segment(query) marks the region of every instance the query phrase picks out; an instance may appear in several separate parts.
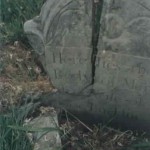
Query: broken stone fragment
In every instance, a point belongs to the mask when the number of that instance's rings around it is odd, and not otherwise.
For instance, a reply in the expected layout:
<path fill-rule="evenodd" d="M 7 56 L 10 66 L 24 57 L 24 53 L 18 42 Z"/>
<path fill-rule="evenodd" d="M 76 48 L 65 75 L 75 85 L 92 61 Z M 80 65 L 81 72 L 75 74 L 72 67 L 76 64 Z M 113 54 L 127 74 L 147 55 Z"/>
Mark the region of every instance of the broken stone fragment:
<path fill-rule="evenodd" d="M 60 149 L 61 147 L 61 141 L 60 136 L 58 131 L 46 131 L 40 132 L 42 131 L 37 131 L 33 133 L 28 133 L 28 136 L 30 140 L 35 146 L 34 145 L 34 150 L 53 150 Z M 50 128 L 54 128 L 58 129 L 58 121 L 56 112 L 53 111 L 53 112 L 48 113 L 47 115 L 43 115 L 36 118 L 27 123 L 27 125 L 31 126 L 34 129 Z M 42 112 L 44 111 L 45 114 L 45 111 L 43 109 Z"/>

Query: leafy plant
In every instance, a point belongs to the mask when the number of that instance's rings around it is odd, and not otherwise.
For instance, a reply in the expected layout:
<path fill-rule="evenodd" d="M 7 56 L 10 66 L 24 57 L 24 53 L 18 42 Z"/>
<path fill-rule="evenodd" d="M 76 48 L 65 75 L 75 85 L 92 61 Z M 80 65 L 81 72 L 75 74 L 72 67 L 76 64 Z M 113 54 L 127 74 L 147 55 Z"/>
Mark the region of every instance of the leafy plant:
<path fill-rule="evenodd" d="M 15 127 L 13 126 L 19 127 L 17 126 L 23 127 L 24 120 L 27 115 L 33 106 L 32 105 L 28 105 L 28 106 L 20 108 L 22 109 L 16 108 L 11 108 L 8 112 L 7 114 L 1 114 L 0 117 L 0 150 L 31 150 L 32 148 L 32 146 L 28 138 L 26 132 L 28 131 L 23 131 L 16 128 L 17 129 L 12 128 L 12 126 Z"/>
<path fill-rule="evenodd" d="M 9 41 L 21 40 L 25 43 L 27 39 L 23 31 L 23 25 L 26 20 L 30 19 L 39 14 L 41 7 L 43 3 L 43 0 L 0 0 L 0 30 L 1 38 L 0 40 L 4 42 L 5 43 Z"/>

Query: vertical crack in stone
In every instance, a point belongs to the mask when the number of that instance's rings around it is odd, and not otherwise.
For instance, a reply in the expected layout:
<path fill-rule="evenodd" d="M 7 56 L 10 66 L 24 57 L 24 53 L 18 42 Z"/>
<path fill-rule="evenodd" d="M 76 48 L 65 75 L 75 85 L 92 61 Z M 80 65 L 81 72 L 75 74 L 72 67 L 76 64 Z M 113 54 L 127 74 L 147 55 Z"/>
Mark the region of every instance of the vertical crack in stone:
<path fill-rule="evenodd" d="M 96 67 L 95 66 L 96 58 L 98 50 L 97 47 L 99 39 L 100 27 L 100 21 L 102 12 L 103 4 L 103 0 L 93 0 L 92 5 L 93 5 L 92 10 L 93 8 L 92 13 L 92 45 L 93 49 L 91 58 L 92 68 L 92 84 L 94 84 L 95 72 Z"/>

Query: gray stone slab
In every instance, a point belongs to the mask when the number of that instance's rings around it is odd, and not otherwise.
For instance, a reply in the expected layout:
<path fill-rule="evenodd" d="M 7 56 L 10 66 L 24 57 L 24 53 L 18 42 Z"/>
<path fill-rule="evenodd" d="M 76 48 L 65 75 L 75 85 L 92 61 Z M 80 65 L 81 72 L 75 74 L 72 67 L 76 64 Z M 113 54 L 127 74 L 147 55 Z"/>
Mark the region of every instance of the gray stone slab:
<path fill-rule="evenodd" d="M 90 0 L 47 0 L 43 7 L 42 7 L 40 15 L 32 20 L 25 22 L 24 29 L 33 47 L 39 55 L 44 55 L 45 59 L 43 59 L 43 63 L 49 75 L 54 86 L 61 91 L 64 91 L 70 93 L 79 93 L 90 84 L 92 79 L 91 74 L 92 70 L 91 63 L 91 56 L 92 50 L 91 46 L 92 30 L 92 1 Z"/>
<path fill-rule="evenodd" d="M 116 110 L 117 113 L 122 114 L 121 112 L 132 115 L 139 119 L 149 121 L 149 117 L 150 111 L 149 107 L 150 103 L 150 54 L 150 44 L 150 15 L 149 11 L 150 5 L 150 0 L 144 0 L 142 1 L 138 0 L 105 0 L 104 2 L 102 18 L 101 19 L 101 29 L 99 41 L 98 52 L 96 63 L 96 67 L 94 89 L 95 93 L 107 95 L 106 97 L 101 99 L 100 101 L 105 101 L 105 107 L 110 106 L 110 102 L 112 104 L 110 108 Z"/>

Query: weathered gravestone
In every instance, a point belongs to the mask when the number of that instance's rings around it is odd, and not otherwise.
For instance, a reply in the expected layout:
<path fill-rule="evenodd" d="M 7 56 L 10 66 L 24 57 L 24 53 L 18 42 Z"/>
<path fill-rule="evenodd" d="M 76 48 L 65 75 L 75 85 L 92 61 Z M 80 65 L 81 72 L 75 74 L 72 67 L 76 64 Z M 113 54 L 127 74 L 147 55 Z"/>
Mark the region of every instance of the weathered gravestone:
<path fill-rule="evenodd" d="M 78 93 L 88 86 L 91 82 L 91 59 L 92 49 L 91 45 L 92 23 L 92 1 L 90 0 L 48 0 L 44 5 L 39 16 L 25 24 L 25 32 L 27 33 L 31 43 L 35 50 L 41 55 L 43 55 L 43 63 L 50 77 L 53 84 L 58 90 L 70 93 Z"/>
<path fill-rule="evenodd" d="M 27 34 L 34 49 L 41 55 L 43 63 L 55 87 L 59 89 L 60 92 L 53 94 L 49 94 L 47 101 L 44 101 L 55 105 L 62 106 L 74 111 L 83 112 L 87 112 L 90 114 L 98 115 L 98 118 L 106 119 L 113 119 L 115 121 L 131 127 L 142 127 L 150 131 L 150 121 L 149 117 L 150 113 L 150 75 L 150 49 L 150 0 L 117 0 L 93 1 L 93 6 L 96 4 L 101 4 L 103 6 L 100 24 L 94 26 L 90 25 L 96 20 L 98 21 L 99 14 L 92 15 L 92 4 L 91 0 L 47 0 L 42 9 L 40 16 L 32 20 L 25 23 L 25 31 Z M 100 28 L 99 43 L 90 47 L 91 43 L 96 36 L 94 36 L 95 27 Z M 96 61 L 91 61 L 93 54 L 96 55 Z M 85 93 L 81 91 L 86 90 L 90 86 L 89 91 Z"/>

